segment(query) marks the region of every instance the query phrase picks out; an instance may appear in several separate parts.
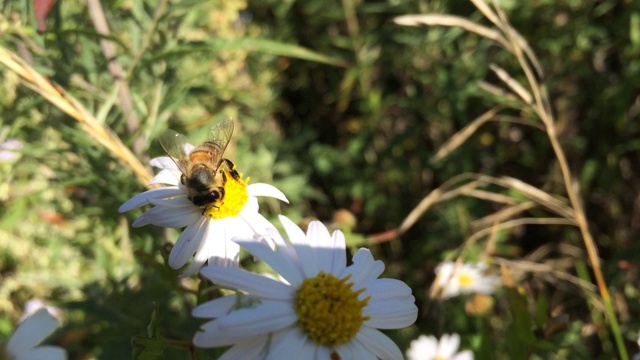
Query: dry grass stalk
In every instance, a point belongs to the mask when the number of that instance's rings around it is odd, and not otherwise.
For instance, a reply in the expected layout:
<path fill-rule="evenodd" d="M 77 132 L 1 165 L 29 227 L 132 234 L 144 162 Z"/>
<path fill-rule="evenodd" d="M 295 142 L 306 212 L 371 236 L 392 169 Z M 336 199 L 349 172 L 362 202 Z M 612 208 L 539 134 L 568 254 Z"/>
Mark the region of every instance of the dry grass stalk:
<path fill-rule="evenodd" d="M 410 26 L 429 25 L 436 25 L 454 27 L 459 27 L 471 32 L 498 42 L 504 46 L 508 46 L 508 41 L 499 32 L 473 22 L 465 18 L 450 15 L 438 14 L 426 14 L 422 15 L 405 15 L 394 18 L 394 22 L 400 25 Z"/>
<path fill-rule="evenodd" d="M 508 74 L 505 70 L 498 66 L 494 64 L 490 64 L 490 69 L 516 94 L 529 106 L 533 101 L 532 96 L 525 88 Z"/>
<path fill-rule="evenodd" d="M 510 206 L 508 206 L 496 212 L 481 218 L 472 222 L 471 226 L 476 229 L 486 227 L 490 225 L 500 223 L 512 218 L 522 213 L 523 212 L 535 207 L 536 203 L 532 201 L 525 201 L 527 202 L 520 203 Z"/>
<path fill-rule="evenodd" d="M 584 250 L 576 246 L 570 244 L 558 242 L 548 243 L 544 245 L 539 247 L 532 252 L 527 255 L 526 258 L 529 261 L 535 261 L 540 262 L 545 258 L 552 253 L 556 253 L 564 255 L 576 259 L 584 259 L 586 254 Z"/>
<path fill-rule="evenodd" d="M 469 174 L 465 174 L 451 179 L 438 188 L 429 193 L 409 214 L 398 228 L 397 233 L 400 235 L 405 232 L 429 209 L 435 204 L 442 201 L 448 200 L 461 195 L 470 190 L 476 187 L 478 183 L 474 181 L 463 185 L 453 190 L 448 191 L 449 188 L 455 185 L 459 182 L 470 178 Z"/>
<path fill-rule="evenodd" d="M 407 25 L 437 25 L 459 27 L 474 33 L 495 41 L 515 56 L 528 84 L 528 91 L 518 82 L 512 81 L 513 77 L 501 69 L 494 70 L 516 95 L 524 100 L 523 106 L 528 106 L 541 119 L 559 165 L 570 206 L 559 204 L 553 196 L 535 191 L 529 193 L 535 195 L 538 202 L 545 202 L 553 210 L 560 214 L 565 218 L 552 220 L 578 226 L 589 258 L 611 330 L 614 336 L 619 354 L 622 359 L 629 359 L 606 282 L 603 275 L 597 247 L 591 234 L 585 212 L 581 202 L 578 189 L 574 182 L 565 153 L 559 142 L 557 129 L 547 92 L 536 76 L 543 77 L 540 64 L 534 52 L 520 34 L 509 24 L 508 19 L 496 0 L 490 6 L 482 0 L 471 0 L 481 13 L 501 31 L 497 31 L 474 23 L 466 19 L 435 14 L 421 15 L 407 15 L 395 19 L 396 23 Z M 511 181 L 512 185 L 516 183 L 515 179 Z"/>
<path fill-rule="evenodd" d="M 437 161 L 447 156 L 461 145 L 472 135 L 473 135 L 480 126 L 489 121 L 500 111 L 501 107 L 494 107 L 494 108 L 484 113 L 475 119 L 469 124 L 449 138 L 439 149 L 435 155 L 429 160 L 433 161 Z"/>
<path fill-rule="evenodd" d="M 494 231 L 500 231 L 525 225 L 571 225 L 576 226 L 575 222 L 571 220 L 563 218 L 519 218 L 513 220 L 507 221 L 479 230 L 467 239 L 468 242 L 472 243 L 490 234 Z"/>
<path fill-rule="evenodd" d="M 510 196 L 494 192 L 477 189 L 471 189 L 473 190 L 468 190 L 461 193 L 463 195 L 479 199 L 502 204 L 512 205 L 519 204 L 518 200 Z"/>
<path fill-rule="evenodd" d="M 498 178 L 485 175 L 481 175 L 479 178 L 480 181 L 484 181 L 495 184 L 518 191 L 528 198 L 538 203 L 542 206 L 547 208 L 557 214 L 568 219 L 574 219 L 574 214 L 572 208 L 563 201 L 559 199 L 555 196 L 537 188 L 518 179 L 510 177 L 502 177 Z"/>
<path fill-rule="evenodd" d="M 480 88 L 486 92 L 491 94 L 497 97 L 507 101 L 515 104 L 519 102 L 518 98 L 508 91 L 500 87 L 485 81 L 479 81 L 477 84 L 479 88 Z"/>
<path fill-rule="evenodd" d="M 543 278 L 547 278 L 544 274 L 552 274 L 555 279 L 559 279 L 567 282 L 580 288 L 584 291 L 591 294 L 591 298 L 596 295 L 597 287 L 592 284 L 565 271 L 558 269 L 562 268 L 555 263 L 551 264 L 547 264 L 529 261 L 517 260 L 511 260 L 494 257 L 495 262 L 501 265 L 506 265 L 511 271 L 537 275 Z M 601 301 L 597 302 L 597 303 L 600 308 L 605 309 Z"/>
<path fill-rule="evenodd" d="M 478 188 L 491 184 L 496 185 L 519 192 L 530 200 L 566 219 L 566 223 L 570 225 L 576 225 L 574 218 L 572 208 L 567 205 L 564 201 L 533 186 L 511 177 L 502 177 L 498 178 L 486 175 L 467 173 L 453 178 L 427 195 L 409 214 L 395 232 L 396 235 L 400 235 L 413 226 L 418 219 L 435 204 L 460 196 L 470 196 L 491 201 L 512 205 L 516 205 L 518 201 L 512 197 L 493 192 L 483 191 Z M 471 180 L 468 184 L 464 182 Z"/>
<path fill-rule="evenodd" d="M 111 153 L 133 171 L 142 185 L 147 186 L 153 175 L 121 141 L 111 130 L 102 124 L 90 113 L 84 107 L 81 103 L 61 87 L 52 83 L 44 76 L 39 73 L 16 54 L 0 46 L 0 63 L 19 75 L 25 86 L 29 87 L 62 111 L 78 121 L 89 135 L 103 146 Z"/>

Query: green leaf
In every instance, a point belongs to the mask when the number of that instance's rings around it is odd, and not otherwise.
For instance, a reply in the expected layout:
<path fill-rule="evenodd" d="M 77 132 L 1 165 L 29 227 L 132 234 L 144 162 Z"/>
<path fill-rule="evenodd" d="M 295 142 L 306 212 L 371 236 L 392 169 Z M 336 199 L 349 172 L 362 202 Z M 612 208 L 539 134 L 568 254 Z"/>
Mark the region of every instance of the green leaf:
<path fill-rule="evenodd" d="M 347 62 L 341 59 L 324 55 L 300 46 L 267 39 L 255 38 L 217 39 L 193 42 L 173 47 L 168 51 L 146 60 L 151 63 L 158 61 L 158 58 L 163 58 L 186 55 L 191 55 L 195 52 L 202 51 L 220 52 L 234 50 L 242 50 L 252 52 L 260 52 L 268 54 L 295 58 L 327 64 L 342 67 L 348 66 Z"/>
<path fill-rule="evenodd" d="M 168 342 L 161 336 L 157 328 L 157 320 L 158 312 L 157 305 L 155 304 L 151 315 L 151 319 L 147 329 L 147 336 L 134 336 L 131 341 L 133 349 L 132 352 L 132 359 L 137 360 L 155 360 L 164 358 L 163 354 Z"/>
<path fill-rule="evenodd" d="M 527 359 L 533 350 L 535 339 L 532 329 L 533 325 L 531 317 L 529 313 L 526 296 L 521 288 L 517 287 L 507 288 L 507 297 L 509 300 L 512 317 L 512 321 L 508 326 L 506 335 L 507 339 L 506 343 L 508 356 L 511 359 Z"/>

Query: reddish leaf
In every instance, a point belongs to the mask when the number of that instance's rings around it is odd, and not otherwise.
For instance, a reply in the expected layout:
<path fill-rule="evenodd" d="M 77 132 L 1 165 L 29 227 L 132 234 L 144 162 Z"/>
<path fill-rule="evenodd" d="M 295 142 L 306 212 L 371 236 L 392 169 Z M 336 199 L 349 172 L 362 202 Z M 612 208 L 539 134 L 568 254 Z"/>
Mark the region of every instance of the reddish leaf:
<path fill-rule="evenodd" d="M 43 33 L 46 29 L 46 19 L 50 11 L 55 0 L 34 0 L 34 10 L 37 23 L 37 29 L 38 33 Z"/>

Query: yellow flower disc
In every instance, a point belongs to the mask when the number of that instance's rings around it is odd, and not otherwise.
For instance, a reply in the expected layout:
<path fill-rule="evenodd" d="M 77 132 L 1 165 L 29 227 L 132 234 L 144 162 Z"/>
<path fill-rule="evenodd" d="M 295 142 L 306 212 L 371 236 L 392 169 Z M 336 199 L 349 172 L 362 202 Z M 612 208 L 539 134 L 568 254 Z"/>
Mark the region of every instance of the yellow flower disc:
<path fill-rule="evenodd" d="M 330 346 L 347 343 L 357 334 L 361 326 L 370 317 L 362 315 L 362 310 L 368 303 L 370 296 L 360 301 L 358 297 L 366 288 L 355 291 L 351 289 L 353 282 L 347 283 L 350 275 L 340 280 L 333 275 L 321 272 L 315 278 L 305 278 L 295 296 L 294 307 L 298 317 L 298 324 L 311 340 L 323 345 Z"/>
<path fill-rule="evenodd" d="M 247 203 L 249 196 L 246 188 L 250 178 L 248 177 L 242 181 L 242 174 L 240 173 L 240 180 L 235 180 L 226 169 L 225 171 L 227 180 L 224 186 L 225 192 L 223 199 L 208 206 L 203 213 L 205 215 L 217 220 L 227 217 L 233 217 L 239 214 Z"/>

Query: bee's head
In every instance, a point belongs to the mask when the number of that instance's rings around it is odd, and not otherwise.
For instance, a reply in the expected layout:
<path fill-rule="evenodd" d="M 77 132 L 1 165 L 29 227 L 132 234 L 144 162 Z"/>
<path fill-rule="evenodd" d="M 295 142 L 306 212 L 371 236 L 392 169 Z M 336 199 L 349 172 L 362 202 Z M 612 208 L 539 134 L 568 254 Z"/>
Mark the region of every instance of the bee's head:
<path fill-rule="evenodd" d="M 214 189 L 210 191 L 201 192 L 188 197 L 196 206 L 201 207 L 215 203 L 222 199 L 224 195 L 224 187 L 219 189 Z"/>

